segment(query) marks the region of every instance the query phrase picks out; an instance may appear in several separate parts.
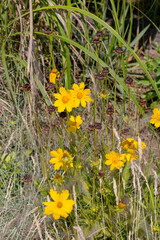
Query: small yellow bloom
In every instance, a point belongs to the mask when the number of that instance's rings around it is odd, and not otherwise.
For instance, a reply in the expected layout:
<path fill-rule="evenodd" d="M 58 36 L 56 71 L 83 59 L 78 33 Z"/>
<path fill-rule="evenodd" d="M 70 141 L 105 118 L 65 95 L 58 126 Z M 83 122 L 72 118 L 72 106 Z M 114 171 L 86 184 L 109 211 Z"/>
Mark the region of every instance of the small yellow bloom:
<path fill-rule="evenodd" d="M 81 106 L 85 108 L 86 106 L 86 102 L 90 102 L 93 100 L 88 96 L 90 93 L 90 89 L 83 89 L 85 88 L 85 84 L 82 82 L 79 87 L 77 84 L 73 84 L 72 89 L 73 87 L 72 94 L 73 92 L 73 97 L 75 102 L 75 106 L 76 108 L 79 107 L 80 103 L 81 105 Z"/>
<path fill-rule="evenodd" d="M 108 193 L 110 191 L 107 189 L 106 188 L 105 193 Z"/>
<path fill-rule="evenodd" d="M 58 112 L 63 112 L 65 109 L 65 107 L 67 111 L 70 112 L 71 112 L 73 107 L 74 107 L 74 102 L 71 92 L 71 90 L 66 90 L 65 88 L 61 87 L 60 87 L 59 91 L 60 93 L 53 94 L 55 95 L 53 96 L 57 99 L 54 104 L 55 107 L 58 107 Z"/>
<path fill-rule="evenodd" d="M 109 152 L 111 153 L 105 155 L 105 156 L 108 160 L 104 163 L 107 165 L 111 165 L 110 168 L 111 172 L 114 168 L 119 169 L 124 166 L 124 162 L 120 159 L 120 154 L 113 151 Z"/>
<path fill-rule="evenodd" d="M 156 128 L 160 127 L 160 110 L 158 108 L 154 108 L 156 109 L 153 109 L 153 115 L 151 117 L 150 123 L 155 125 Z"/>
<path fill-rule="evenodd" d="M 131 150 L 138 150 L 139 146 L 138 145 L 138 141 L 137 141 L 133 138 L 127 138 L 125 141 L 121 142 L 120 146 L 122 146 L 123 151 L 131 152 L 129 151 Z M 145 149 L 146 148 L 146 144 L 144 142 L 140 143 L 143 145 L 141 145 L 142 149 Z"/>
<path fill-rule="evenodd" d="M 63 190 L 61 194 L 56 191 L 52 189 L 50 189 L 50 195 L 54 202 L 44 202 L 42 203 L 46 206 L 45 209 L 44 214 L 51 215 L 49 214 L 53 214 L 53 218 L 57 220 L 58 219 L 62 216 L 62 217 L 67 218 L 69 213 L 71 213 L 73 206 L 76 203 L 72 200 L 67 200 L 67 199 L 69 196 L 69 191 L 67 190 Z"/>
<path fill-rule="evenodd" d="M 156 232 L 157 232 L 157 227 L 153 227 L 153 231 Z"/>
<path fill-rule="evenodd" d="M 118 208 L 123 209 L 127 206 L 125 204 L 121 202 L 121 203 L 118 204 Z"/>
<path fill-rule="evenodd" d="M 96 209 L 94 208 L 91 210 L 94 212 L 96 212 Z"/>
<path fill-rule="evenodd" d="M 132 160 L 137 160 L 138 159 L 138 155 L 136 154 L 134 150 L 130 149 L 129 148 L 128 152 L 127 152 L 123 154 L 121 154 L 120 159 L 124 162 L 128 161 L 130 164 Z"/>
<path fill-rule="evenodd" d="M 56 69 L 52 69 L 52 71 L 51 71 L 49 79 L 51 83 L 55 84 L 56 78 L 56 77 L 60 77 L 60 72 Z"/>
<path fill-rule="evenodd" d="M 80 165 L 79 164 L 78 169 L 81 169 L 83 167 Z"/>
<path fill-rule="evenodd" d="M 71 116 L 69 121 L 66 122 L 66 123 L 69 127 L 67 130 L 67 132 L 70 132 L 75 133 L 78 128 L 79 130 L 81 123 L 82 125 L 83 120 L 82 120 L 80 115 L 76 116 L 78 117 Z"/>
<path fill-rule="evenodd" d="M 65 172 L 67 168 L 68 167 L 72 168 L 73 166 L 73 159 L 71 155 L 66 151 L 62 152 L 64 151 L 62 149 L 58 149 L 57 151 L 54 150 L 49 153 L 55 158 L 51 158 L 51 160 L 49 162 L 53 164 L 54 164 L 54 170 L 58 170 L 61 166 Z"/>

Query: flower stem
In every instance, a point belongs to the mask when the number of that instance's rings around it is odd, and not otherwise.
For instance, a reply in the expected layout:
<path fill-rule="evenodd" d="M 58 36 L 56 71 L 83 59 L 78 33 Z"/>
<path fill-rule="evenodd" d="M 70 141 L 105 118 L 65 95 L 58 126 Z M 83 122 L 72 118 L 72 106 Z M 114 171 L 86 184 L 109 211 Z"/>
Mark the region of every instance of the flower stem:
<path fill-rule="evenodd" d="M 128 116 L 127 123 L 127 127 L 128 129 L 130 115 L 130 86 L 128 89 L 128 96 L 129 100 L 128 105 Z"/>
<path fill-rule="evenodd" d="M 112 149 L 113 151 L 114 143 L 114 132 L 113 131 L 115 123 L 115 119 L 116 105 L 116 76 L 118 68 L 119 61 L 119 57 L 118 55 L 117 66 L 116 64 L 115 78 L 115 83 L 114 88 L 115 86 L 114 91 L 114 109 L 113 118 L 112 133 Z"/>

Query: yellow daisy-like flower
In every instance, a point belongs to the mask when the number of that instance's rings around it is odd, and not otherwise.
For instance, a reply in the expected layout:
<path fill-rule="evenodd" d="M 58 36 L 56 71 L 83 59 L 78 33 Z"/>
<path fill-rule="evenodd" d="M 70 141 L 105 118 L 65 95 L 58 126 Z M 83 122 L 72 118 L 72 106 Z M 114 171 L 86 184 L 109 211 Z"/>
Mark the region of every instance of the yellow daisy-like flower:
<path fill-rule="evenodd" d="M 138 159 L 138 155 L 136 154 L 134 150 L 130 149 L 130 150 L 127 151 L 129 152 L 122 154 L 121 153 L 120 159 L 124 162 L 128 161 L 130 164 L 132 160 L 137 160 Z"/>
<path fill-rule="evenodd" d="M 50 189 L 50 195 L 54 202 L 44 202 L 42 203 L 46 206 L 45 209 L 44 214 L 51 215 L 49 214 L 53 214 L 53 218 L 57 220 L 62 216 L 62 217 L 67 218 L 69 213 L 71 213 L 71 212 L 73 208 L 74 203 L 75 205 L 75 201 L 71 200 L 67 200 L 67 199 L 69 196 L 69 191 L 67 190 L 63 190 L 61 194 L 56 191 L 52 189 Z"/>
<path fill-rule="evenodd" d="M 127 152 L 131 150 L 138 150 L 138 141 L 137 141 L 133 138 L 127 138 L 125 141 L 121 142 L 120 146 L 122 146 L 123 150 L 123 151 L 127 151 Z M 146 144 L 144 142 L 140 143 L 143 145 L 141 145 L 142 149 L 145 149 L 146 148 Z"/>
<path fill-rule="evenodd" d="M 58 112 L 63 112 L 65 109 L 65 107 L 67 111 L 70 112 L 71 112 L 73 107 L 74 107 L 74 101 L 72 95 L 71 90 L 66 90 L 65 88 L 61 87 L 60 87 L 59 91 L 60 93 L 53 94 L 55 95 L 53 96 L 57 99 L 54 104 L 55 107 L 58 107 Z"/>
<path fill-rule="evenodd" d="M 82 120 L 80 115 L 76 116 L 78 117 L 71 116 L 69 121 L 66 122 L 66 123 L 69 127 L 67 130 L 67 132 L 70 132 L 75 133 L 78 128 L 79 130 L 81 123 L 82 125 L 83 120 Z"/>
<path fill-rule="evenodd" d="M 65 172 L 67 168 L 68 167 L 72 168 L 73 166 L 73 159 L 71 155 L 66 151 L 61 150 L 63 149 L 59 149 L 56 151 L 54 150 L 49 153 L 55 158 L 51 158 L 51 160 L 49 162 L 53 164 L 54 164 L 54 170 L 58 170 L 61 166 Z"/>
<path fill-rule="evenodd" d="M 160 110 L 158 108 L 154 108 L 156 109 L 153 109 L 153 115 L 151 117 L 150 123 L 155 125 L 156 128 L 160 127 Z"/>
<path fill-rule="evenodd" d="M 118 204 L 118 208 L 122 209 L 126 207 L 126 205 L 125 204 L 121 202 L 121 203 Z"/>
<path fill-rule="evenodd" d="M 75 102 L 75 106 L 76 108 L 79 107 L 80 103 L 81 105 L 81 106 L 85 108 L 86 106 L 86 102 L 90 102 L 93 100 L 88 96 L 90 93 L 90 89 L 83 89 L 85 88 L 85 84 L 82 82 L 79 87 L 77 84 L 73 84 L 72 89 L 73 87 L 73 97 Z"/>
<path fill-rule="evenodd" d="M 113 151 L 109 152 L 111 153 L 105 155 L 105 156 L 108 160 L 104 163 L 107 165 L 111 165 L 110 168 L 111 172 L 114 168 L 119 169 L 124 166 L 124 162 L 120 159 L 120 154 Z"/>
<path fill-rule="evenodd" d="M 56 69 L 52 69 L 52 70 L 50 74 L 49 79 L 51 83 L 55 84 L 56 78 L 56 77 L 60 77 L 60 72 Z"/>

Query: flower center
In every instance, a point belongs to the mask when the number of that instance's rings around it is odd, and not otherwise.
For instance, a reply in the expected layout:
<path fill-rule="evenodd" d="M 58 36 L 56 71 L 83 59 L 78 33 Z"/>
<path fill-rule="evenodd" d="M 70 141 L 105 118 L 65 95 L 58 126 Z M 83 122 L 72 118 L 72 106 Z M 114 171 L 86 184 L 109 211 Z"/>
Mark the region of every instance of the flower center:
<path fill-rule="evenodd" d="M 63 205 L 62 202 L 58 202 L 57 204 L 57 208 L 62 208 Z"/>
<path fill-rule="evenodd" d="M 67 96 L 63 96 L 62 98 L 62 102 L 65 103 L 67 103 L 69 99 L 68 98 Z"/>
<path fill-rule="evenodd" d="M 77 94 L 77 98 L 80 99 L 81 99 L 83 95 L 82 92 L 78 92 Z"/>
<path fill-rule="evenodd" d="M 117 164 L 119 161 L 120 160 L 114 159 L 112 161 L 113 164 Z"/>
<path fill-rule="evenodd" d="M 62 162 L 67 163 L 69 160 L 69 156 L 65 153 L 64 152 L 62 159 L 61 158 Z"/>

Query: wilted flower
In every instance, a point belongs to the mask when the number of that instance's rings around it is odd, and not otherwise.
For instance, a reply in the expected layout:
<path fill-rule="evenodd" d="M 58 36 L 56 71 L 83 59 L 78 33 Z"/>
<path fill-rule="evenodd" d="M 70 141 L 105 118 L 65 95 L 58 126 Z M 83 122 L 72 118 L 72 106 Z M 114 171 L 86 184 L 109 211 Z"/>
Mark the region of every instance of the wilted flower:
<path fill-rule="evenodd" d="M 119 54 L 120 54 L 124 53 L 123 49 L 120 47 L 118 45 L 114 51 Z"/>
<path fill-rule="evenodd" d="M 52 82 L 48 82 L 47 84 L 47 88 L 50 89 L 54 89 L 55 87 L 55 86 Z"/>
<path fill-rule="evenodd" d="M 106 99 L 108 96 L 108 94 L 106 90 L 102 90 L 99 94 L 101 98 Z"/>
<path fill-rule="evenodd" d="M 140 98 L 138 101 L 140 106 L 142 107 L 146 106 L 146 99 L 144 99 Z"/>
<path fill-rule="evenodd" d="M 25 174 L 23 178 L 22 177 L 22 182 L 27 183 L 25 184 L 30 184 L 32 180 L 32 176 L 29 174 Z"/>
<path fill-rule="evenodd" d="M 138 145 L 138 141 L 137 141 L 133 138 L 127 138 L 126 140 L 120 143 L 120 146 L 122 146 L 123 151 L 136 150 L 138 150 L 139 146 Z M 146 145 L 143 141 L 142 143 L 141 148 L 144 149 L 146 148 Z"/>
<path fill-rule="evenodd" d="M 56 77 L 60 77 L 60 72 L 56 69 L 52 69 L 51 73 L 50 74 L 50 78 L 49 79 L 51 83 L 55 84 Z"/>
<path fill-rule="evenodd" d="M 52 28 L 46 27 L 45 27 L 43 31 L 44 33 L 50 35 L 52 33 L 54 32 L 50 29 Z"/>
<path fill-rule="evenodd" d="M 128 87 L 132 87 L 131 86 L 133 83 L 133 79 L 129 76 L 127 76 L 124 81 Z"/>
<path fill-rule="evenodd" d="M 49 162 L 53 164 L 54 164 L 54 170 L 58 170 L 61 166 L 65 172 L 67 168 L 68 167 L 72 168 L 73 166 L 73 159 L 71 155 L 66 151 L 61 150 L 63 149 L 59 149 L 56 151 L 54 150 L 49 153 L 55 158 L 51 158 L 51 160 Z"/>
<path fill-rule="evenodd" d="M 93 44 L 99 44 L 100 42 L 100 37 L 95 35 L 94 39 L 93 40 Z"/>
<path fill-rule="evenodd" d="M 69 196 L 69 191 L 67 190 L 63 190 L 62 193 L 58 193 L 58 192 L 52 189 L 50 189 L 50 195 L 54 202 L 44 202 L 42 203 L 46 206 L 45 209 L 44 214 L 51 215 L 49 214 L 53 214 L 53 218 L 57 220 L 62 216 L 62 217 L 67 218 L 69 213 L 71 213 L 73 206 L 76 203 L 72 200 L 67 200 Z"/>
<path fill-rule="evenodd" d="M 102 67 L 102 73 L 107 74 L 109 73 L 109 68 L 108 67 L 104 67 L 103 69 Z"/>
<path fill-rule="evenodd" d="M 56 107 L 52 105 L 48 106 L 47 107 L 47 111 L 50 112 L 55 112 L 56 111 Z"/>
<path fill-rule="evenodd" d="M 70 132 L 75 133 L 78 128 L 79 130 L 81 123 L 82 125 L 83 120 L 82 120 L 80 115 L 76 116 L 78 117 L 71 116 L 69 120 L 69 121 L 66 122 L 66 123 L 69 127 L 67 130 L 67 132 Z"/>
<path fill-rule="evenodd" d="M 57 174 L 53 177 L 53 181 L 58 184 L 59 184 L 63 182 L 63 178 L 59 173 L 55 173 Z"/>
<path fill-rule="evenodd" d="M 103 31 L 97 31 L 95 36 L 102 37 L 103 37 Z"/>
<path fill-rule="evenodd" d="M 25 84 L 20 88 L 21 90 L 29 92 L 31 89 L 31 85 L 27 83 Z"/>
<path fill-rule="evenodd" d="M 66 118 L 67 117 L 67 113 L 65 111 L 60 113 L 59 114 L 60 118 Z"/>
<path fill-rule="evenodd" d="M 109 106 L 106 111 L 106 114 L 111 115 L 114 113 L 114 109 L 113 106 Z"/>
<path fill-rule="evenodd" d="M 121 154 L 120 159 L 124 162 L 128 161 L 130 164 L 132 160 L 137 160 L 138 158 L 138 156 L 133 149 L 127 149 L 129 150 L 125 153 Z"/>
<path fill-rule="evenodd" d="M 126 135 L 130 135 L 130 133 L 129 129 L 122 129 L 121 132 L 121 134 Z"/>
<path fill-rule="evenodd" d="M 100 178 L 101 178 L 105 176 L 105 171 L 106 170 L 103 169 L 99 170 L 98 174 Z"/>
<path fill-rule="evenodd" d="M 105 74 L 103 72 L 99 72 L 96 76 L 96 79 L 101 80 L 105 80 Z"/>
<path fill-rule="evenodd" d="M 90 131 L 94 131 L 95 129 L 95 125 L 90 125 L 92 124 L 88 125 L 87 130 Z"/>
<path fill-rule="evenodd" d="M 95 129 L 100 130 L 102 128 L 102 124 L 98 122 L 95 122 L 94 127 L 95 125 Z"/>

